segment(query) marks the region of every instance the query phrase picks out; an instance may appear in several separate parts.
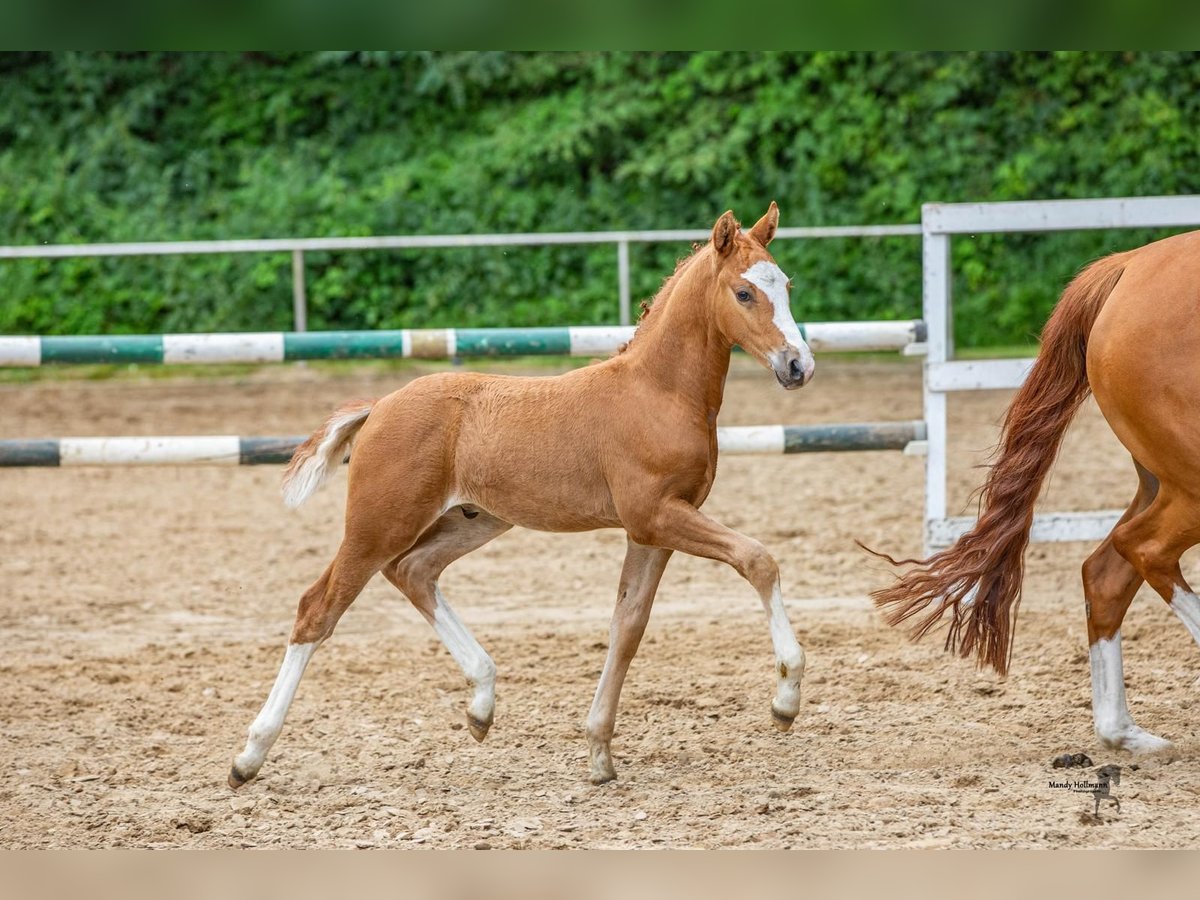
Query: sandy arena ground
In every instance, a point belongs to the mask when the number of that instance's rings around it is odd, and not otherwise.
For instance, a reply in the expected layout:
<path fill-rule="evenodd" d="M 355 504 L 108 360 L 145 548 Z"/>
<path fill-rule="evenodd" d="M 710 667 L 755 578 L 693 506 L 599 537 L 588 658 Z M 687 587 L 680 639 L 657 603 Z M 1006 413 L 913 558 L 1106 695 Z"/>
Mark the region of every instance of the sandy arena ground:
<path fill-rule="evenodd" d="M 1197 647 L 1164 604 L 1144 587 L 1124 627 L 1130 705 L 1140 724 L 1177 741 L 1173 752 L 1139 760 L 1098 747 L 1092 734 L 1085 630 L 1077 567 L 1091 548 L 1077 543 L 1032 548 L 1012 672 L 1006 682 L 943 653 L 937 638 L 915 646 L 879 622 L 865 596 L 889 577 L 852 539 L 898 554 L 919 553 L 923 464 L 895 452 L 726 458 L 705 511 L 765 543 L 781 563 L 786 603 L 809 660 L 803 711 L 790 735 L 771 728 L 772 656 L 764 615 L 750 587 L 717 563 L 676 556 L 666 574 L 649 629 L 625 687 L 614 745 L 619 781 L 599 788 L 589 785 L 582 725 L 601 668 L 624 541 L 619 531 L 566 536 L 513 531 L 447 570 L 442 588 L 499 666 L 497 724 L 481 746 L 464 729 L 466 683 L 448 653 L 413 609 L 381 578 L 374 579 L 310 666 L 282 736 L 257 781 L 234 793 L 224 785 L 229 764 L 277 672 L 297 599 L 333 554 L 341 530 L 344 474 L 294 513 L 278 500 L 279 467 L 0 471 L 0 753 L 0 847 L 1100 847 L 1194 847 L 1200 839 Z M 0 437 L 124 434 L 306 434 L 342 399 L 383 394 L 415 373 L 374 368 L 336 377 L 313 369 L 273 367 L 239 377 L 0 384 Z M 846 422 L 920 417 L 920 367 L 914 362 L 821 362 L 813 387 L 789 395 L 744 359 L 730 376 L 721 424 Z M 1044 506 L 1058 510 L 1122 507 L 1135 488 L 1131 465 L 1090 404 L 1072 429 Z M 1009 395 L 991 391 L 952 400 L 952 508 L 963 509 Z M 1125 767 L 1115 807 L 1090 820 L 1092 796 L 1049 787 L 1055 755 L 1080 751 Z"/>

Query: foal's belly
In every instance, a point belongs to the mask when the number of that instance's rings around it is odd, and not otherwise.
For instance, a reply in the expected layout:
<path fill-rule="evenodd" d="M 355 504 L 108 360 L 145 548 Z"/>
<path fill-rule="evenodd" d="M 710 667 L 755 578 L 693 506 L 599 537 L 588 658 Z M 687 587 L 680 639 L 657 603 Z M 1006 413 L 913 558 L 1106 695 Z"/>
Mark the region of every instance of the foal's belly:
<path fill-rule="evenodd" d="M 456 453 L 455 478 L 455 499 L 472 504 L 507 522 L 530 529 L 555 532 L 569 532 L 621 526 L 610 489 L 596 454 L 578 445 L 571 448 L 536 442 L 472 442 Z"/>
<path fill-rule="evenodd" d="M 567 507 L 549 508 L 545 506 L 536 507 L 521 503 L 502 502 L 478 505 L 492 515 L 508 523 L 533 530 L 558 533 L 590 531 L 605 528 L 623 527 L 614 510 L 598 511 Z"/>

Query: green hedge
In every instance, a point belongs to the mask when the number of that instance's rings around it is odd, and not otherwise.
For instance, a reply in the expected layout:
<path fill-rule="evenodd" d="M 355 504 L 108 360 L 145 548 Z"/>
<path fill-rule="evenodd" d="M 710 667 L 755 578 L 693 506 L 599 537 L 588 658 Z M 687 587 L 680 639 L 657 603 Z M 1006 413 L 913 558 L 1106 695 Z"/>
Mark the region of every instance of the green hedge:
<path fill-rule="evenodd" d="M 440 53 L 274 54 L 0 54 L 0 244 L 213 238 L 706 227 L 727 207 L 751 222 L 772 198 L 780 201 L 784 225 L 916 222 L 922 202 L 1200 193 L 1200 66 L 1196 55 L 1175 53 Z M 587 324 L 616 319 L 616 253 L 611 246 L 307 254 L 311 328 Z M 291 314 L 290 260 L 285 254 L 1 262 L 0 333 L 101 333 L 288 328 Z M 1150 240 L 1150 232 L 1079 232 L 1070 234 L 963 237 L 955 241 L 959 341 L 966 345 L 1018 343 L 1032 339 L 1072 271 L 1101 253 Z M 918 316 L 921 258 L 917 238 L 780 242 L 775 255 L 795 280 L 795 314 L 807 320 Z M 650 296 L 686 246 L 634 246 L 634 296 Z"/>

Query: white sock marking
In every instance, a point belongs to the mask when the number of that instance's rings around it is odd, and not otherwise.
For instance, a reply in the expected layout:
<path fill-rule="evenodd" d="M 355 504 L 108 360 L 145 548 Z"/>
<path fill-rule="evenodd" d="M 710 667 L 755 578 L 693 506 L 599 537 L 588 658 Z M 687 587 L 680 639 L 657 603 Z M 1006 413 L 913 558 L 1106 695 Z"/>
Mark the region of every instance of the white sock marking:
<path fill-rule="evenodd" d="M 805 654 L 796 637 L 789 620 L 782 600 L 780 585 L 776 581 L 768 606 L 769 627 L 777 664 L 777 693 L 774 706 L 778 712 L 793 717 L 799 713 L 801 694 L 801 681 L 805 666 Z"/>
<path fill-rule="evenodd" d="M 1096 733 L 1103 743 L 1133 752 L 1149 752 L 1169 746 L 1168 742 L 1137 726 L 1129 713 L 1124 682 L 1121 638 L 1119 630 L 1111 639 L 1102 639 L 1093 644 L 1089 649 L 1093 702 L 1093 714 Z"/>
<path fill-rule="evenodd" d="M 494 692 L 496 669 L 491 658 L 449 606 L 445 600 L 439 588 L 435 588 L 435 607 L 432 619 L 433 627 L 468 679 L 475 686 L 475 694 L 468 708 L 469 715 L 482 722 L 490 722 L 494 712 Z"/>
<path fill-rule="evenodd" d="M 1200 598 L 1176 585 L 1170 606 L 1188 630 L 1196 642 L 1200 645 Z"/>
<path fill-rule="evenodd" d="M 251 777 L 259 771 L 270 747 L 278 737 L 304 671 L 318 643 L 289 644 L 277 678 L 262 709 L 250 727 L 247 744 L 243 752 L 235 760 L 235 765 L 244 776 Z"/>

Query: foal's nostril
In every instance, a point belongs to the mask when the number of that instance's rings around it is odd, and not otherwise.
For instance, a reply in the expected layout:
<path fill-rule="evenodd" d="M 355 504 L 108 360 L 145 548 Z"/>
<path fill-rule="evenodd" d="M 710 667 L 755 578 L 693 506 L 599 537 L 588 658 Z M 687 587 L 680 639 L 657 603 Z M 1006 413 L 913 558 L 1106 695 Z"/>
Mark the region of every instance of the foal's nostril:
<path fill-rule="evenodd" d="M 792 380 L 803 384 L 805 379 L 802 365 L 796 358 L 789 361 L 789 375 Z"/>

